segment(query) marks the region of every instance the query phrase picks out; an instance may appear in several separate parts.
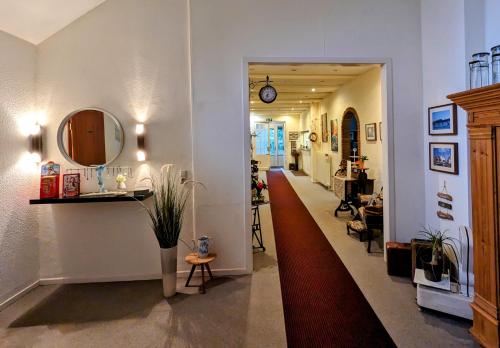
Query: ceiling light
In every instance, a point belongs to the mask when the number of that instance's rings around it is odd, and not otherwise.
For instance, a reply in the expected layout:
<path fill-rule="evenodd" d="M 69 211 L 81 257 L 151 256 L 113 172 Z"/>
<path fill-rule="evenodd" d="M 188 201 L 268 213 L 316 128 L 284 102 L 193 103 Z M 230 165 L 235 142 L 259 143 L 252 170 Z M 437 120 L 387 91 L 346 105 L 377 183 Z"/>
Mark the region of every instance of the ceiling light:
<path fill-rule="evenodd" d="M 317 90 L 314 88 L 312 88 L 311 91 L 314 92 Z"/>
<path fill-rule="evenodd" d="M 301 104 L 304 102 L 301 100 L 298 102 Z"/>
<path fill-rule="evenodd" d="M 256 101 L 251 101 L 251 104 L 254 104 L 255 102 Z"/>

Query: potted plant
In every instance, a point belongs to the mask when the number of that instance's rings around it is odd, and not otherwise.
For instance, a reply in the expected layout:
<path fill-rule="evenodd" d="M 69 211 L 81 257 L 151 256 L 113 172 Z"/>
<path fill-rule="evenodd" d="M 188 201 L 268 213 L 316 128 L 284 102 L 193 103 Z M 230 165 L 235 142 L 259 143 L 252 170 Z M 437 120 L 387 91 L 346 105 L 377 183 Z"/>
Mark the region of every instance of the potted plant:
<path fill-rule="evenodd" d="M 181 183 L 179 174 L 174 174 L 169 164 L 161 168 L 159 179 L 158 177 L 145 178 L 151 181 L 153 192 L 152 203 L 150 207 L 139 201 L 139 203 L 146 209 L 151 221 L 151 225 L 159 244 L 161 252 L 161 261 L 162 275 L 163 293 L 165 297 L 170 297 L 176 294 L 177 257 L 177 247 L 182 227 L 184 214 L 187 202 L 193 187 L 192 181 Z"/>
<path fill-rule="evenodd" d="M 420 232 L 431 245 L 431 254 L 422 255 L 421 259 L 424 271 L 425 278 L 430 281 L 435 282 L 441 282 L 443 270 L 443 263 L 445 251 L 445 247 L 450 247 L 456 257 L 454 242 L 454 238 L 447 236 L 447 230 L 442 231 L 438 229 L 434 230 L 430 228 L 425 228 Z"/>
<path fill-rule="evenodd" d="M 365 155 L 363 156 L 361 156 L 359 160 L 358 159 L 357 163 L 360 169 L 364 169 L 365 168 L 365 164 L 364 163 L 369 160 L 367 156 Z"/>

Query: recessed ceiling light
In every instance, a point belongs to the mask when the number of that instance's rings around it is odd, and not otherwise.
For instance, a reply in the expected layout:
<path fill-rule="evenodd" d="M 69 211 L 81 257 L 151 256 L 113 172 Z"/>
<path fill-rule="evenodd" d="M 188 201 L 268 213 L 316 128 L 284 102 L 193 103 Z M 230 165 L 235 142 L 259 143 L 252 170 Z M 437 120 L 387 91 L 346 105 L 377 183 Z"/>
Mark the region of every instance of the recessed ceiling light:
<path fill-rule="evenodd" d="M 301 100 L 298 102 L 301 104 L 304 102 Z"/>
<path fill-rule="evenodd" d="M 314 88 L 312 88 L 311 91 L 314 92 L 317 90 Z"/>
<path fill-rule="evenodd" d="M 255 102 L 256 101 L 251 101 L 251 104 L 254 104 Z"/>
<path fill-rule="evenodd" d="M 292 111 L 296 110 L 294 109 L 296 108 L 292 107 Z"/>

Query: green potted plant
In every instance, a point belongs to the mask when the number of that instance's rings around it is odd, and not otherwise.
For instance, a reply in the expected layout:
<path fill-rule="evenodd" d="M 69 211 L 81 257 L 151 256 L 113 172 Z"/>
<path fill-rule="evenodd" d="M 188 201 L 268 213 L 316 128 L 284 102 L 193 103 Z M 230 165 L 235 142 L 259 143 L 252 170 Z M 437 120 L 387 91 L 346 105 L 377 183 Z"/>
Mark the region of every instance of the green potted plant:
<path fill-rule="evenodd" d="M 160 177 L 153 177 L 144 179 L 151 181 L 153 191 L 154 191 L 151 207 L 139 201 L 139 203 L 146 209 L 151 221 L 151 227 L 154 232 L 159 244 L 161 252 L 161 261 L 162 275 L 163 293 L 165 297 L 170 297 L 176 294 L 177 257 L 177 247 L 183 223 L 184 214 L 187 202 L 193 187 L 193 181 L 189 181 L 182 183 L 178 173 L 174 173 L 170 165 L 166 165 L 161 168 Z"/>
<path fill-rule="evenodd" d="M 424 271 L 425 278 L 430 281 L 435 282 L 441 281 L 443 272 L 443 265 L 445 250 L 446 246 L 452 250 L 456 258 L 455 243 L 454 238 L 447 236 L 447 230 L 442 231 L 438 229 L 433 230 L 431 227 L 420 230 L 420 234 L 431 244 L 431 253 L 429 254 L 422 255 L 421 259 Z"/>

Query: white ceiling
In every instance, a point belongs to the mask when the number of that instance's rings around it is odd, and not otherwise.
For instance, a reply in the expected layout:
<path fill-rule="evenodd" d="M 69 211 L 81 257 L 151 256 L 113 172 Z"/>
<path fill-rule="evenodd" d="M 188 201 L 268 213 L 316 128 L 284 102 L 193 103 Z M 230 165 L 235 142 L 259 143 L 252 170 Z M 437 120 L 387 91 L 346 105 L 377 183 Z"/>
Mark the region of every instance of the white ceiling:
<path fill-rule="evenodd" d="M 30 42 L 34 44 L 38 44 L 105 1 L 106 0 L 0 0 L 0 30 Z"/>
<path fill-rule="evenodd" d="M 272 104 L 266 104 L 260 101 L 258 94 L 260 89 L 264 84 L 258 84 L 251 92 L 250 99 L 251 103 L 250 107 L 251 111 L 256 114 L 275 115 L 292 115 L 297 116 L 308 110 L 312 102 L 319 102 L 330 95 L 343 85 L 372 69 L 380 66 L 372 64 L 256 64 L 249 64 L 249 76 L 251 81 L 261 81 L 266 79 L 266 75 L 270 77 L 271 85 L 275 87 L 278 93 L 277 99 Z"/>

